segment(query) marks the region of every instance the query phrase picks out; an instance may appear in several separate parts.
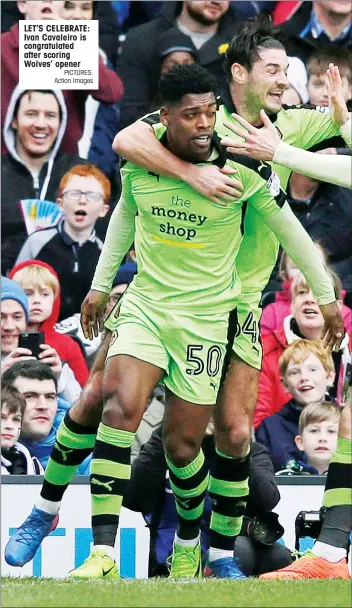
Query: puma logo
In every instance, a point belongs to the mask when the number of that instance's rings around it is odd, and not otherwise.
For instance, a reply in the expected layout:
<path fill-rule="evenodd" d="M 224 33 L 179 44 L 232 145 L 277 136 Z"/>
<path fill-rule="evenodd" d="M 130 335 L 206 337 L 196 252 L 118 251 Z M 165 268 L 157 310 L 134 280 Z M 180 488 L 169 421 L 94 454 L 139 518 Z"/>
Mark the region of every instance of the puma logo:
<path fill-rule="evenodd" d="M 61 453 L 63 462 L 66 462 L 68 457 L 68 454 L 74 451 L 73 449 L 64 449 L 60 448 L 58 444 L 55 445 L 56 449 Z"/>
<path fill-rule="evenodd" d="M 93 477 L 91 480 L 91 484 L 99 485 L 100 486 L 104 487 L 110 492 L 112 492 L 112 487 L 110 486 L 114 483 L 114 479 L 110 479 L 112 480 L 106 482 L 102 482 L 99 480 Z"/>
<path fill-rule="evenodd" d="M 152 172 L 153 171 L 148 171 L 148 175 L 152 176 L 157 178 L 157 182 L 161 181 L 160 180 L 160 175 Z"/>
<path fill-rule="evenodd" d="M 217 387 L 217 383 L 211 381 L 210 384 L 210 386 L 215 390 L 213 391 L 217 391 L 218 385 Z"/>
<path fill-rule="evenodd" d="M 190 499 L 180 499 L 178 496 L 177 498 L 177 502 L 182 508 L 187 509 L 189 508 L 190 504 Z"/>

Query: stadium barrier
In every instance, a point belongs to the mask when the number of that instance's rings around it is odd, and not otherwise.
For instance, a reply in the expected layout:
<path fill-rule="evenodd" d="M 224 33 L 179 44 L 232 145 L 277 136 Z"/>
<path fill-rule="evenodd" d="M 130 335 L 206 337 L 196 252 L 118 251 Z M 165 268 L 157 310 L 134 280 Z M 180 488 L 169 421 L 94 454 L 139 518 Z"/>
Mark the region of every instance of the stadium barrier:
<path fill-rule="evenodd" d="M 39 493 L 42 478 L 34 476 L 2 476 L 1 551 L 1 567 L 2 575 L 21 576 L 65 577 L 69 570 L 80 565 L 89 554 L 92 540 L 90 525 L 90 499 L 89 476 L 76 477 L 66 492 L 60 512 L 60 519 L 57 529 L 46 538 L 33 560 L 22 568 L 14 568 L 6 564 L 4 557 L 4 547 L 10 535 L 23 521 L 29 513 Z M 294 521 L 300 510 L 318 510 L 321 505 L 326 477 L 281 477 L 277 478 L 281 499 L 275 510 L 279 515 L 279 519 L 285 530 L 283 541 L 290 549 L 294 549 L 295 541 Z M 121 523 L 116 545 L 116 560 L 120 567 L 122 576 L 129 578 L 148 578 L 149 533 L 141 514 L 122 509 L 120 521 Z"/>

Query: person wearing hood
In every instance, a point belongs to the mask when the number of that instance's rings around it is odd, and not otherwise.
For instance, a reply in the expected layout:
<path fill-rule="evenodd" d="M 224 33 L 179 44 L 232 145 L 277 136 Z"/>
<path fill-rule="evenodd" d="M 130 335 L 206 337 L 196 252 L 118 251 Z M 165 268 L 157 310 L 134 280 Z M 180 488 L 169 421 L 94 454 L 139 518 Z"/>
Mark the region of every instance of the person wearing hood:
<path fill-rule="evenodd" d="M 103 61 L 99 57 L 99 90 L 66 90 L 62 91 L 68 111 L 68 125 L 62 143 L 62 151 L 69 153 L 78 153 L 78 142 L 82 136 L 85 119 L 85 101 L 90 94 L 97 100 L 113 104 L 119 102 L 123 93 L 123 85 L 121 80 L 115 72 L 104 65 Z M 5 118 L 5 114 L 12 94 L 19 81 L 19 26 L 17 22 L 10 30 L 1 35 L 2 75 L 1 106 L 1 124 L 3 129 Z M 46 19 L 45 13 L 57 4 L 64 5 L 64 2 L 45 2 L 19 1 L 17 5 L 25 20 Z M 116 44 L 113 50 L 114 57 L 116 58 L 118 42 L 116 37 Z M 2 153 L 6 152 L 7 141 L 3 140 Z M 63 18 L 61 13 L 64 6 L 60 6 L 60 16 L 55 18 Z M 107 3 L 95 2 L 96 6 Z M 35 5 L 43 5 L 38 9 Z M 110 26 L 114 23 L 110 20 Z"/>
<path fill-rule="evenodd" d="M 302 452 L 294 440 L 299 434 L 299 423 L 300 415 L 307 405 L 314 403 L 319 403 L 330 398 L 328 394 L 329 387 L 333 384 L 335 376 L 334 362 L 329 351 L 325 350 L 320 341 L 300 339 L 290 344 L 283 353 L 279 361 L 279 372 L 286 391 L 286 395 L 291 394 L 292 398 L 286 402 L 280 410 L 262 421 L 255 434 L 256 440 L 265 446 L 269 452 L 276 472 L 282 470 L 290 460 L 307 462 L 306 455 Z"/>
<path fill-rule="evenodd" d="M 282 407 L 292 396 L 285 388 L 280 378 L 279 363 L 280 357 L 288 345 L 302 338 L 309 340 L 321 340 L 324 327 L 324 320 L 314 297 L 303 275 L 300 273 L 294 280 L 291 287 L 292 303 L 292 314 L 286 317 L 280 327 L 271 334 L 264 337 L 262 342 L 264 357 L 259 379 L 258 398 L 254 414 L 254 426 L 256 430 L 262 421 L 273 414 L 280 411 Z M 351 341 L 351 336 L 346 332 L 338 352 L 332 352 L 335 371 L 335 380 L 329 390 L 329 395 L 339 403 L 344 401 L 344 385 L 347 377 L 351 359 L 350 349 Z M 333 280 L 337 300 L 341 302 L 341 294 L 340 285 Z"/>
<path fill-rule="evenodd" d="M 275 301 L 263 306 L 263 312 L 260 321 L 261 338 L 272 333 L 281 326 L 284 320 L 291 312 L 291 284 L 295 277 L 301 273 L 292 260 L 283 250 L 280 259 L 278 275 L 282 281 L 282 290 L 274 293 Z M 344 321 L 345 328 L 347 332 L 352 333 L 352 317 L 351 308 L 343 304 L 341 311 Z M 326 259 L 327 255 L 323 248 L 318 243 L 314 243 L 321 255 L 326 267 L 327 265 Z M 329 274 L 336 284 L 340 282 L 335 273 L 328 268 Z M 341 294 L 343 299 L 346 292 L 342 290 Z"/>
<path fill-rule="evenodd" d="M 181 2 L 165 2 L 159 15 L 151 21 L 131 29 L 127 34 L 118 63 L 118 71 L 126 88 L 121 105 L 120 129 L 125 128 L 136 120 L 150 111 L 157 89 L 158 80 L 160 76 L 159 39 L 161 35 L 176 28 L 188 37 L 199 51 L 199 64 L 206 68 L 216 77 L 220 88 L 225 86 L 226 80 L 222 65 L 224 57 L 230 41 L 243 18 L 243 14 L 230 6 L 230 2 L 225 0 L 213 2 L 194 0 L 188 0 Z"/>
<path fill-rule="evenodd" d="M 57 396 L 57 378 L 50 368 L 39 360 L 17 362 L 3 374 L 2 381 L 8 385 L 15 387 L 25 398 L 26 406 L 22 422 L 20 441 L 29 451 L 32 457 L 38 459 L 41 465 L 45 469 L 52 450 L 55 444 L 57 431 L 60 424 L 70 407 L 70 403 Z M 78 470 L 76 474 L 88 474 L 90 461 L 89 451 L 87 451 L 87 457 Z"/>
<path fill-rule="evenodd" d="M 29 313 L 28 318 L 28 328 L 32 331 L 40 331 L 44 333 L 46 343 L 55 348 L 61 361 L 67 364 L 70 369 L 65 375 L 65 398 L 72 402 L 76 401 L 80 393 L 80 386 L 83 386 L 88 378 L 88 368 L 80 344 L 71 337 L 62 335 L 54 329 L 55 324 L 58 320 L 60 308 L 60 284 L 58 276 L 55 271 L 50 265 L 38 260 L 32 261 L 31 260 L 16 265 L 9 273 L 10 278 L 21 286 L 27 296 Z M 59 381 L 59 393 L 63 390 Z"/>
<path fill-rule="evenodd" d="M 67 127 L 67 111 L 62 92 L 50 90 L 21 90 L 18 85 L 13 92 L 7 111 L 3 136 L 8 152 L 2 155 L 1 172 L 1 202 L 2 241 L 1 249 L 2 257 L 2 274 L 6 275 L 15 262 L 17 256 L 27 236 L 26 228 L 19 201 L 23 199 L 35 199 L 55 201 L 61 177 L 73 166 L 83 162 L 77 154 L 61 154 L 60 147 Z"/>

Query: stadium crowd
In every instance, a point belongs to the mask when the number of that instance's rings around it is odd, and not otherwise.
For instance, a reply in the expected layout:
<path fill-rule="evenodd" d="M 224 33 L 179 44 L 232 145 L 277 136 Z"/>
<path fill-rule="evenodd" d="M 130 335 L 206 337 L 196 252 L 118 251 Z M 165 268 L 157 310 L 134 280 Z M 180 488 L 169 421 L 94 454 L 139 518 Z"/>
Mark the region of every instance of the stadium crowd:
<path fill-rule="evenodd" d="M 344 100 L 350 110 L 352 101 L 352 9 L 350 0 L 274 2 L 246 2 L 186 0 L 182 2 L 100 2 L 91 0 L 43 1 L 1 1 L 2 30 L 1 41 L 1 123 L 2 133 L 1 194 L 1 386 L 1 472 L 6 475 L 44 474 L 61 424 L 79 424 L 66 416 L 75 402 L 84 400 L 84 390 L 98 352 L 105 354 L 102 330 L 89 339 L 81 326 L 81 306 L 90 289 L 111 218 L 121 193 L 120 165 L 122 156 L 130 161 L 126 128 L 135 129 L 135 121 L 160 109 L 159 78 L 177 65 L 201 65 L 216 78 L 219 94 L 230 112 L 240 113 L 244 100 L 229 83 L 241 76 L 224 69 L 224 62 L 231 66 L 231 40 L 243 30 L 243 23 L 261 14 L 269 15 L 283 37 L 289 65 L 272 96 L 272 104 L 310 108 L 312 103 L 323 116 L 328 110 L 330 98 L 325 74 L 332 63 L 340 68 Z M 247 425 L 251 439 L 249 451 L 246 438 L 237 439 L 238 452 L 232 456 L 248 460 L 249 487 L 234 549 L 239 578 L 255 576 L 289 566 L 294 558 L 278 541 L 283 531 L 273 512 L 280 498 L 275 475 L 325 475 L 337 446 L 340 415 L 346 403 L 351 373 L 352 327 L 352 190 L 290 171 L 282 184 L 292 211 L 316 244 L 317 255 L 332 283 L 343 316 L 345 333 L 339 348 L 330 353 L 323 346 L 324 317 L 307 279 L 290 256 L 280 249 L 272 275 L 262 288 L 260 327 L 248 322 L 247 333 L 259 331 L 263 356 L 252 422 L 248 409 Z M 99 90 L 21 90 L 18 85 L 19 19 L 97 19 L 99 23 Z M 165 408 L 165 389 L 162 379 L 149 397 L 147 407 L 133 442 L 131 478 L 123 500 L 124 506 L 142 513 L 151 530 L 149 576 L 167 575 L 177 524 L 176 478 L 163 447 L 161 429 Z M 351 150 L 337 133 L 316 134 L 305 113 L 296 138 L 287 142 L 320 155 L 351 156 Z M 123 294 L 138 273 L 133 239 L 112 284 L 104 312 L 106 320 L 118 310 Z M 82 448 L 75 474 L 90 474 L 97 422 L 92 412 L 89 440 Z M 193 167 L 187 184 L 216 202 L 223 197 L 220 182 L 205 183 Z M 212 546 L 211 493 L 206 499 L 201 523 L 203 555 Z M 201 443 L 209 466 L 217 466 L 219 454 L 211 420 Z M 140 154 L 146 149 L 149 173 L 159 179 L 160 167 L 154 172 L 152 154 L 141 142 Z M 263 543 L 255 537 L 255 528 L 261 524 L 271 532 Z M 252 83 L 252 100 L 267 87 L 264 78 L 256 85 Z"/>

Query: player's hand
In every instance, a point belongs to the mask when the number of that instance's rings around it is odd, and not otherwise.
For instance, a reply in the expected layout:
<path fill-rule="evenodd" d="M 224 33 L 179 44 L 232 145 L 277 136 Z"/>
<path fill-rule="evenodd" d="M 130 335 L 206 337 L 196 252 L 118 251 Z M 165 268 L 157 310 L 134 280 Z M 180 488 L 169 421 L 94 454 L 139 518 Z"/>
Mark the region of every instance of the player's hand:
<path fill-rule="evenodd" d="M 82 304 L 81 309 L 81 325 L 85 338 L 91 340 L 99 335 L 99 332 L 103 330 L 104 320 L 104 312 L 109 296 L 110 295 L 96 290 L 90 290 Z"/>
<path fill-rule="evenodd" d="M 246 131 L 240 128 L 234 123 L 225 122 L 224 125 L 244 140 L 239 141 L 228 137 L 222 138 L 221 142 L 227 149 L 231 153 L 247 155 L 257 160 L 264 161 L 272 161 L 277 146 L 280 142 L 280 136 L 277 130 L 268 117 L 263 109 L 260 114 L 264 127 L 259 129 L 253 126 L 246 120 L 242 117 L 236 114 L 232 114 L 233 118 L 244 127 Z"/>
<path fill-rule="evenodd" d="M 58 377 L 61 375 L 62 369 L 62 365 L 61 360 L 57 352 L 54 348 L 47 344 L 41 344 L 40 346 L 41 352 L 38 357 L 40 361 L 50 366 L 54 374 Z"/>
<path fill-rule="evenodd" d="M 343 92 L 342 81 L 338 67 L 331 63 L 330 62 L 326 77 L 326 83 L 328 94 L 331 117 L 334 124 L 338 127 L 342 126 L 349 120 L 349 115 Z"/>
<path fill-rule="evenodd" d="M 344 335 L 344 321 L 338 304 L 336 301 L 325 305 L 319 305 L 324 318 L 324 329 L 323 331 L 324 347 L 335 351 L 339 351 Z"/>
<path fill-rule="evenodd" d="M 214 165 L 207 166 L 193 166 L 189 175 L 182 178 L 199 193 L 208 198 L 219 205 L 226 206 L 228 201 L 232 201 L 240 199 L 243 193 L 243 186 L 241 182 L 231 176 L 236 174 L 238 170 L 226 166 L 221 169 Z"/>
<path fill-rule="evenodd" d="M 35 356 L 31 356 L 33 352 L 29 349 L 18 347 L 11 352 L 10 352 L 8 356 L 1 362 L 1 374 L 5 373 L 11 366 L 20 361 L 31 360 L 35 360 Z"/>

